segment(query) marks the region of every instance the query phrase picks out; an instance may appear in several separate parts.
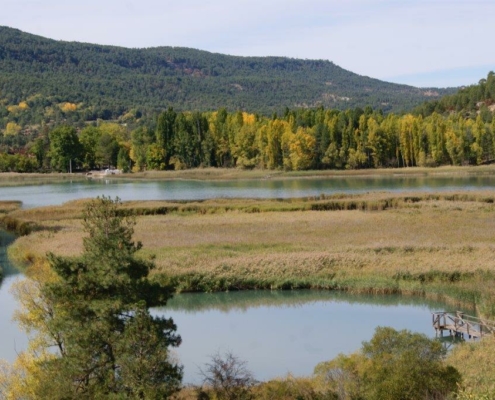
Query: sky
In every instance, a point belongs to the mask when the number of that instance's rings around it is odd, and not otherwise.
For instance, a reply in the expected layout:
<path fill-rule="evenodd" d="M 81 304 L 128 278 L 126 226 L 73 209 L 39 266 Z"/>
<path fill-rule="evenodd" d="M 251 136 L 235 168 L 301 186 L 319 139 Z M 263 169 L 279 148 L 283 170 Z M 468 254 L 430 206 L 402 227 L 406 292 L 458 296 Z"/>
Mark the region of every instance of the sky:
<path fill-rule="evenodd" d="M 219 53 L 242 56 L 282 56 L 305 59 L 325 59 L 358 74 L 393 82 L 422 87 L 445 87 L 475 84 L 495 68 L 495 54 L 492 43 L 495 33 L 495 0 L 186 0 L 86 0 L 82 1 L 54 0 L 0 0 L 0 24 L 57 40 L 74 41 L 138 48 L 162 46 L 188 47 Z"/>

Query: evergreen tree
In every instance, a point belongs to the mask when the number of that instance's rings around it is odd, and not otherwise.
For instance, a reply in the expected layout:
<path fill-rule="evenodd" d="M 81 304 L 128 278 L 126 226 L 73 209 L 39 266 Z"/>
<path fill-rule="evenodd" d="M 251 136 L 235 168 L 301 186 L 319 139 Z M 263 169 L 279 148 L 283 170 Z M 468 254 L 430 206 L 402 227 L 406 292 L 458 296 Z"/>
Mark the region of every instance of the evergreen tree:
<path fill-rule="evenodd" d="M 45 361 L 43 367 L 53 379 L 47 379 L 40 386 L 40 394 L 46 398 L 110 398 L 157 399 L 165 398 L 179 387 L 183 369 L 169 358 L 168 346 L 179 346 L 181 340 L 171 319 L 152 317 L 148 308 L 165 304 L 171 292 L 148 280 L 148 275 L 153 265 L 134 256 L 142 245 L 132 242 L 134 219 L 120 216 L 118 208 L 119 201 L 103 197 L 90 202 L 85 209 L 83 224 L 88 235 L 84 240 L 84 253 L 77 259 L 49 256 L 51 266 L 59 278 L 55 283 L 48 284 L 43 290 L 43 295 L 53 304 L 56 311 L 51 319 L 47 321 L 48 330 L 57 338 L 59 356 Z"/>

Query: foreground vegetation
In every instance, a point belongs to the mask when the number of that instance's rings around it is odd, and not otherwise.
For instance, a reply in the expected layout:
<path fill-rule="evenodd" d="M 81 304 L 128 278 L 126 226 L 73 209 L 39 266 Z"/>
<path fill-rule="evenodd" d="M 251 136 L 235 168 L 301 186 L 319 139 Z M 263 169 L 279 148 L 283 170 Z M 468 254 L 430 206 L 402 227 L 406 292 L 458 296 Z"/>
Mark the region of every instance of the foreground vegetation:
<path fill-rule="evenodd" d="M 137 254 L 143 260 L 153 260 L 156 266 L 150 278 L 161 285 L 180 291 L 217 291 L 221 290 L 319 288 L 345 290 L 366 293 L 398 293 L 420 295 L 470 305 L 487 318 L 495 316 L 495 248 L 491 234 L 495 227 L 495 197 L 492 192 L 475 192 L 398 194 L 382 193 L 355 195 L 323 196 L 316 198 L 277 200 L 214 200 L 183 202 L 127 202 L 120 207 L 120 215 L 137 215 L 135 235 L 145 246 Z M 14 261 L 25 266 L 44 262 L 46 252 L 51 251 L 63 257 L 81 254 L 84 234 L 80 217 L 87 201 L 79 200 L 55 207 L 13 211 L 3 217 L 3 222 L 29 227 L 30 234 L 18 239 L 9 251 Z M 490 396 L 495 393 L 491 364 L 494 342 L 487 338 L 481 346 L 468 344 L 458 347 L 449 358 L 463 378 L 459 399 L 472 394 Z M 290 397 L 288 393 L 300 393 L 301 398 L 324 398 L 316 394 L 317 380 L 316 376 L 305 379 L 289 379 L 267 383 L 265 388 Z M 338 359 L 351 369 L 355 357 Z"/>
<path fill-rule="evenodd" d="M 19 354 L 16 364 L 10 367 L 0 364 L 0 398 L 17 399 L 158 399 L 167 398 L 178 390 L 182 376 L 182 369 L 169 354 L 168 348 L 180 345 L 181 337 L 175 333 L 176 327 L 171 319 L 152 316 L 148 308 L 165 305 L 171 291 L 150 281 L 147 277 L 154 264 L 134 257 L 141 245 L 132 241 L 133 218 L 117 216 L 117 203 L 105 197 L 87 203 L 83 212 L 83 225 L 86 236 L 83 241 L 83 252 L 79 257 L 65 258 L 49 253 L 45 261 L 32 268 L 28 275 L 31 279 L 18 282 L 14 287 L 14 292 L 22 306 L 16 317 L 21 327 L 28 332 L 35 332 L 31 338 L 28 350 Z"/>

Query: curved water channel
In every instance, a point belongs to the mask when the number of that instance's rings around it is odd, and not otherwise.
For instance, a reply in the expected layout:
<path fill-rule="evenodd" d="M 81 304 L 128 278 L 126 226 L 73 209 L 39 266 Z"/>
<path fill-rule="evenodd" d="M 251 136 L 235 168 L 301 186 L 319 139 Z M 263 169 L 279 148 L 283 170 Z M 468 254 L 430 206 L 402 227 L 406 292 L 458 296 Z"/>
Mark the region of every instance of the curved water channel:
<path fill-rule="evenodd" d="M 449 308 L 445 304 L 411 297 L 350 295 L 345 293 L 322 291 L 256 291 L 209 294 L 183 294 L 175 296 L 164 309 L 156 309 L 157 314 L 173 317 L 184 342 L 176 352 L 185 367 L 185 382 L 199 382 L 198 369 L 217 351 L 230 351 L 248 362 L 248 367 L 255 372 L 256 378 L 262 380 L 284 375 L 290 371 L 295 375 L 309 375 L 318 362 L 331 359 L 341 352 L 348 353 L 359 348 L 362 341 L 370 339 L 376 326 L 391 326 L 397 329 L 407 329 L 433 336 L 434 332 L 431 326 L 431 312 Z M 214 198 L 280 198 L 316 196 L 320 194 L 355 193 L 374 191 L 408 191 L 494 190 L 495 178 L 491 175 L 478 176 L 438 177 L 366 177 L 311 179 L 215 181 L 164 181 L 158 182 L 106 180 L 77 181 L 52 184 L 6 187 L 0 188 L 0 200 L 21 200 L 24 208 L 60 204 L 70 200 L 104 195 L 129 200 L 188 200 Z M 26 348 L 27 338 L 11 320 L 16 304 L 8 289 L 20 275 L 9 263 L 6 256 L 6 247 L 16 238 L 0 230 L 0 261 L 5 277 L 0 284 L 0 357 L 12 361 L 18 352 Z"/>

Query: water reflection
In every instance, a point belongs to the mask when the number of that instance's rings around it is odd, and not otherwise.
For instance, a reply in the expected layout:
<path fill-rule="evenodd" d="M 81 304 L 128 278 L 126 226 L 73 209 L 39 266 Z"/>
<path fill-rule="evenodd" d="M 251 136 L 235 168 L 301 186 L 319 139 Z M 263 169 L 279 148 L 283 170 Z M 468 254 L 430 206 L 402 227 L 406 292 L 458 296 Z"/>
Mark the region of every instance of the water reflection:
<path fill-rule="evenodd" d="M 391 326 L 397 329 L 407 329 L 434 337 L 434 331 L 431 325 L 431 312 L 450 308 L 444 303 L 414 297 L 363 295 L 355 295 L 339 292 L 302 290 L 298 291 L 258 291 L 202 294 L 181 294 L 174 297 L 166 307 L 153 310 L 156 314 L 173 318 L 184 341 L 177 352 L 185 368 L 185 382 L 197 383 L 201 380 L 197 369 L 206 363 L 214 352 L 231 350 L 240 358 L 247 361 L 250 369 L 256 373 L 256 378 L 264 380 L 291 373 L 301 376 L 311 374 L 316 363 L 334 358 L 339 353 L 349 353 L 359 348 L 362 342 L 371 338 L 376 326 Z"/>
<path fill-rule="evenodd" d="M 88 181 L 64 182 L 40 185 L 5 187 L 0 191 L 0 200 L 21 200 L 24 207 L 30 207 L 60 204 L 70 200 L 101 195 L 119 197 L 123 200 L 195 200 L 215 198 L 281 198 L 318 196 L 322 194 L 351 193 L 360 193 L 372 191 L 437 191 L 494 189 L 495 185 L 495 175 L 432 176 L 395 176 L 390 176 L 305 178 L 276 180 L 267 179 L 222 181 L 189 181 L 185 180 L 161 181 L 89 180 Z"/>
<path fill-rule="evenodd" d="M 0 284 L 0 344 L 0 358 L 4 358 L 11 362 L 15 359 L 16 355 L 27 347 L 27 336 L 18 328 L 17 324 L 12 321 L 12 317 L 17 305 L 10 292 L 10 288 L 15 281 L 20 273 L 10 263 L 7 256 L 7 247 L 15 240 L 15 236 L 0 229 L 0 265 L 2 268 L 4 277 Z"/>
<path fill-rule="evenodd" d="M 216 310 L 226 313 L 231 312 L 245 311 L 250 308 L 269 307 L 297 307 L 321 301 L 330 302 L 342 302 L 350 304 L 361 304 L 383 306 L 417 306 L 426 307 L 430 309 L 443 310 L 447 307 L 444 302 L 413 296 L 389 295 L 359 294 L 352 294 L 347 292 L 318 290 L 281 290 L 275 291 L 260 290 L 256 291 L 225 292 L 219 293 L 184 293 L 176 295 L 168 302 L 165 309 L 189 313 L 195 313 Z M 473 309 L 468 311 L 472 313 Z"/>
<path fill-rule="evenodd" d="M 8 259 L 7 252 L 7 247 L 15 240 L 15 236 L 5 231 L 0 229 L 0 268 L 2 272 L 0 275 L 4 277 L 17 274 L 18 272 L 11 264 Z M 2 280 L 0 277 L 0 289 L 2 284 Z"/>

